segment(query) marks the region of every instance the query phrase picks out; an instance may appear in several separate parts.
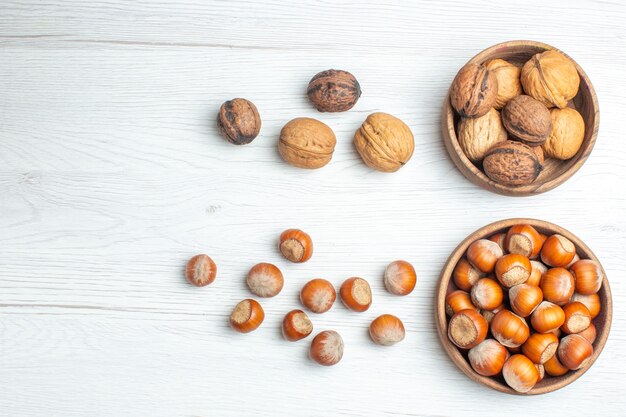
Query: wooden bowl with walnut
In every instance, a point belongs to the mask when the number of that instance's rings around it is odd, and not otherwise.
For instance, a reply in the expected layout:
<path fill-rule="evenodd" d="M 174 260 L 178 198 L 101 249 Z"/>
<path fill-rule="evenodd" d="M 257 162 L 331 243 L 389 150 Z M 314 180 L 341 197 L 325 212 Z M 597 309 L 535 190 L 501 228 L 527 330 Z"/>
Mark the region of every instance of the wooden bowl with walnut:
<path fill-rule="evenodd" d="M 436 297 L 435 317 L 439 338 L 446 352 L 458 368 L 471 379 L 490 388 L 505 393 L 519 395 L 531 395 L 548 393 L 564 387 L 581 377 L 593 364 L 601 353 L 609 335 L 612 316 L 612 300 L 610 287 L 606 274 L 597 258 L 588 246 L 580 239 L 568 231 L 556 225 L 540 220 L 521 218 L 514 218 L 495 222 L 483 227 L 471 234 L 459 244 L 449 257 L 441 272 Z M 547 236 L 558 234 L 568 239 L 573 243 L 576 249 L 576 254 L 582 259 L 589 259 L 595 262 L 601 272 L 602 283 L 595 299 L 600 301 L 600 310 L 595 317 L 591 316 L 591 322 L 595 327 L 595 338 L 592 343 L 592 352 L 577 370 L 569 370 L 561 376 L 551 376 L 546 372 L 545 377 L 526 392 L 519 392 L 511 388 L 506 382 L 501 371 L 494 376 L 484 376 L 478 373 L 470 363 L 467 350 L 458 348 L 449 338 L 448 330 L 450 319 L 446 310 L 446 299 L 447 295 L 458 289 L 453 278 L 453 272 L 456 266 L 465 255 L 469 246 L 480 239 L 487 239 L 506 232 L 514 225 L 530 225 L 539 233 Z M 492 331 L 491 324 L 488 324 L 489 330 L 485 340 L 497 338 Z M 507 310 L 511 307 L 506 297 L 502 307 Z M 527 316 L 528 327 L 534 327 L 530 320 L 531 316 Z M 580 300 L 579 295 L 574 294 L 571 299 Z M 522 346 L 520 353 L 527 353 Z M 561 337 L 568 336 L 564 330 Z M 481 311 L 482 316 L 486 313 Z"/>
<path fill-rule="evenodd" d="M 521 185 L 510 185 L 494 181 L 486 175 L 481 162 L 472 162 L 465 153 L 459 141 L 459 124 L 461 118 L 452 106 L 449 91 L 445 100 L 442 117 L 442 131 L 444 143 L 449 154 L 454 163 L 464 176 L 476 185 L 496 193 L 512 196 L 527 196 L 546 192 L 560 185 L 572 176 L 583 164 L 591 153 L 596 140 L 599 124 L 599 107 L 595 91 L 589 79 L 581 67 L 564 53 L 549 45 L 540 42 L 519 40 L 506 42 L 489 47 L 472 58 L 468 63 L 483 64 L 495 59 L 502 59 L 520 68 L 535 55 L 550 50 L 560 52 L 572 61 L 579 75 L 580 83 L 577 94 L 567 102 L 567 106 L 578 111 L 582 117 L 585 126 L 582 144 L 574 156 L 566 160 L 560 160 L 552 158 L 546 158 L 538 177 L 529 184 Z"/>

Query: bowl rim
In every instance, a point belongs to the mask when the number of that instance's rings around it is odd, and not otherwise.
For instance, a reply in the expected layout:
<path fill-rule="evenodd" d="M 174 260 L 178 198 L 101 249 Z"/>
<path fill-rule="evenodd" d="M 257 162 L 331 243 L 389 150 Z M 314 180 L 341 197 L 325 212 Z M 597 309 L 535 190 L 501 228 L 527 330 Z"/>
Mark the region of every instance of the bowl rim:
<path fill-rule="evenodd" d="M 513 196 L 531 196 L 549 191 L 561 185 L 575 174 L 587 160 L 595 145 L 599 129 L 600 113 L 597 95 L 590 79 L 580 65 L 571 57 L 559 49 L 545 43 L 529 40 L 513 40 L 499 43 L 486 48 L 474 56 L 463 65 L 474 62 L 482 63 L 499 49 L 514 47 L 530 47 L 558 51 L 571 60 L 575 66 L 583 83 L 587 85 L 591 98 L 594 118 L 590 139 L 580 156 L 576 159 L 570 167 L 559 175 L 547 181 L 533 183 L 522 186 L 510 186 L 501 184 L 492 180 L 481 170 L 469 160 L 461 148 L 456 133 L 454 122 L 454 113 L 450 101 L 450 93 L 451 83 L 445 97 L 442 114 L 441 123 L 444 144 L 452 160 L 461 173 L 474 184 L 493 192 L 504 195 Z"/>
<path fill-rule="evenodd" d="M 612 319 L 612 295 L 607 275 L 601 263 L 591 249 L 579 238 L 567 230 L 557 225 L 546 221 L 530 218 L 510 218 L 493 222 L 474 231 L 459 243 L 447 259 L 440 274 L 436 290 L 435 320 L 439 339 L 449 357 L 456 366 L 471 379 L 490 388 L 504 393 L 518 395 L 534 395 L 543 394 L 555 391 L 569 385 L 583 375 L 595 362 L 601 353 L 609 336 Z M 576 245 L 577 253 L 582 254 L 587 258 L 596 261 L 604 274 L 603 284 L 601 289 L 603 302 L 601 313 L 604 323 L 602 330 L 598 332 L 594 347 L 594 352 L 585 367 L 579 370 L 569 372 L 553 383 L 534 388 L 525 393 L 519 393 L 493 377 L 482 376 L 476 373 L 457 347 L 448 339 L 447 332 L 448 321 L 445 309 L 445 299 L 451 280 L 452 272 L 458 261 L 464 254 L 468 246 L 477 239 L 485 238 L 512 226 L 516 224 L 529 224 L 538 229 L 546 229 L 564 236 L 569 239 Z"/>

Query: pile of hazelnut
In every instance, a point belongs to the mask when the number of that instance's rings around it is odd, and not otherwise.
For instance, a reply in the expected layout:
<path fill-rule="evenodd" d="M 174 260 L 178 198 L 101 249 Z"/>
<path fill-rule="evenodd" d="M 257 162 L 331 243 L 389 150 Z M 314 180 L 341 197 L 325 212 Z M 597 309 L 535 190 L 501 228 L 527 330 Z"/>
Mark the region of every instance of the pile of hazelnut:
<path fill-rule="evenodd" d="M 260 298 L 274 297 L 281 292 L 284 282 L 283 274 L 278 267 L 269 263 L 259 263 L 251 268 L 245 281 L 251 293 Z M 321 314 L 330 310 L 335 302 L 337 294 L 333 285 L 325 279 L 317 278 L 305 283 L 300 292 L 300 300 L 303 306 L 312 313 Z M 321 365 L 328 366 L 337 364 L 343 358 L 344 342 L 340 334 L 333 330 L 325 330 L 318 333 L 312 340 L 309 352 L 310 358 Z M 279 240 L 279 250 L 286 259 L 295 263 L 303 263 L 310 259 L 313 253 L 313 244 L 309 235 L 298 229 L 288 229 L 281 234 Z M 386 288 L 391 294 L 403 296 L 412 292 L 416 284 L 416 274 L 412 265 L 405 261 L 398 260 L 389 264 L 384 272 L 383 281 Z M 353 277 L 344 281 L 339 290 L 340 299 L 349 310 L 360 313 L 368 310 L 372 303 L 372 292 L 369 284 L 364 278 Z M 230 315 L 229 322 L 232 328 L 241 333 L 248 333 L 257 329 L 264 322 L 265 314 L 260 303 L 253 299 L 245 299 L 237 304 Z M 405 329 L 401 320 L 392 314 L 382 314 L 372 321 L 369 327 L 369 334 L 374 343 L 385 346 L 393 345 L 403 340 L 405 336 Z M 217 272 L 216 265 L 209 256 L 203 254 L 195 256 L 188 261 L 185 274 L 189 283 L 201 287 L 210 284 L 215 280 Z M 282 333 L 285 339 L 294 342 L 305 338 L 313 332 L 313 322 L 303 310 L 295 309 L 286 314 L 282 322 Z"/>
<path fill-rule="evenodd" d="M 544 158 L 554 158 L 558 160 L 567 160 L 575 156 L 583 143 L 585 131 L 585 123 L 579 112 L 573 108 L 572 99 L 578 94 L 580 78 L 575 64 L 566 56 L 556 50 L 549 50 L 535 55 L 520 68 L 513 63 L 500 59 L 494 59 L 482 64 L 470 63 L 461 68 L 453 81 L 450 92 L 451 105 L 461 118 L 457 130 L 458 141 L 467 158 L 482 169 L 491 180 L 507 186 L 528 185 L 537 179 L 544 166 Z"/>
<path fill-rule="evenodd" d="M 414 137 L 409 127 L 401 120 L 387 113 L 377 112 L 369 115 L 354 135 L 354 145 L 365 164 L 374 169 L 384 172 L 395 172 L 408 162 L 414 152 Z M 299 168 L 314 169 L 321 168 L 331 161 L 336 143 L 336 136 L 329 126 L 316 119 L 300 117 L 290 121 L 282 128 L 278 144 L 278 150 L 282 158 L 288 163 Z M 330 69 L 316 74 L 310 81 L 307 91 L 308 98 L 319 112 L 343 112 L 349 110 L 354 106 L 361 95 L 361 88 L 355 77 L 347 71 Z M 220 133 L 231 143 L 241 145 L 251 143 L 260 133 L 261 121 L 257 108 L 252 102 L 242 98 L 237 98 L 223 103 L 218 114 L 217 123 Z"/>
<path fill-rule="evenodd" d="M 604 278 L 601 267 L 593 260 L 579 258 L 574 244 L 564 236 L 557 234 L 545 236 L 526 223 L 513 226 L 506 232 L 473 242 L 453 271 L 453 281 L 457 288 L 446 296 L 446 311 L 450 318 L 448 324 L 448 338 L 466 354 L 472 368 L 482 376 L 502 377 L 509 386 L 519 392 L 527 392 L 547 375 L 556 377 L 585 366 L 592 355 L 596 332 L 593 320 L 599 314 L 601 307 L 598 294 Z"/>

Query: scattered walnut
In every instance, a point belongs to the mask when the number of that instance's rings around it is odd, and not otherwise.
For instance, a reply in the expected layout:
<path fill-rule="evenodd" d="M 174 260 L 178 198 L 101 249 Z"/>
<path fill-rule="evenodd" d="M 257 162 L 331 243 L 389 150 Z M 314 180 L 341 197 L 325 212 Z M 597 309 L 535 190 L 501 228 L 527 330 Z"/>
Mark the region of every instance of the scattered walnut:
<path fill-rule="evenodd" d="M 294 166 L 302 168 L 314 169 L 319 168 L 327 164 L 331 159 L 336 143 L 336 138 L 332 129 L 325 124 L 315 119 L 309 118 L 296 118 L 287 123 L 281 130 L 278 148 L 281 156 L 285 161 Z"/>
<path fill-rule="evenodd" d="M 483 163 L 483 167 L 487 176 L 494 181 L 504 185 L 518 186 L 532 183 L 538 176 L 542 170 L 542 166 L 537 157 L 537 155 L 531 147 L 520 142 L 512 141 L 508 141 L 497 144 L 488 151 Z"/>
<path fill-rule="evenodd" d="M 517 96 L 523 94 L 520 78 L 521 69 L 515 65 L 501 59 L 494 59 L 485 63 L 485 67 L 490 71 L 495 74 L 497 81 L 497 95 L 494 107 L 499 110 L 505 106 L 508 101 Z"/>
<path fill-rule="evenodd" d="M 495 75 L 484 66 L 472 63 L 469 63 L 459 70 L 451 86 L 450 93 L 451 104 L 460 116 L 465 117 L 479 117 L 485 114 L 495 105 L 498 89 L 498 81 Z"/>
<path fill-rule="evenodd" d="M 356 132 L 354 138 L 354 143 L 357 150 L 364 162 L 370 167 L 377 170 L 385 172 L 394 172 L 400 169 L 412 156 L 414 149 L 414 137 L 409 127 L 401 120 L 391 115 L 380 112 L 370 114 L 361 126 Z"/>
<path fill-rule="evenodd" d="M 458 137 L 459 143 L 464 153 L 472 162 L 477 163 L 481 162 L 488 150 L 494 145 L 507 139 L 507 133 L 502 124 L 500 114 L 498 111 L 492 108 L 488 113 L 480 117 L 472 118 L 465 118 L 461 119 L 458 129 Z"/>
<path fill-rule="evenodd" d="M 557 51 L 553 50 L 549 50 L 535 55 L 523 66 L 521 73 L 521 82 L 526 93 L 527 94 L 544 103 L 547 107 L 554 107 L 565 108 L 569 100 L 573 99 L 576 95 L 579 89 L 580 79 L 578 72 L 574 63 L 568 57 Z"/>
<path fill-rule="evenodd" d="M 353 75 L 347 71 L 330 69 L 319 73 L 314 76 L 309 83 L 307 93 L 310 100 L 319 112 L 342 112 L 351 109 L 356 103 L 361 95 L 361 91 L 359 83 Z"/>
<path fill-rule="evenodd" d="M 509 101 L 502 111 L 502 119 L 504 126 L 511 135 L 517 139 L 531 146 L 540 146 L 546 139 L 551 130 L 552 126 L 549 110 L 540 102 L 529 96 L 522 95 L 514 98 Z"/>
<path fill-rule="evenodd" d="M 585 124 L 583 119 L 579 112 L 571 108 L 565 108 L 561 109 L 555 108 L 550 111 L 552 123 L 552 130 L 545 143 L 541 146 L 547 156 L 562 160 L 566 160 L 572 158 L 578 151 L 583 143 L 585 131 Z"/>
<path fill-rule="evenodd" d="M 224 102 L 221 106 L 218 114 L 217 123 L 218 128 L 222 136 L 230 142 L 237 145 L 247 144 L 253 141 L 259 134 L 261 127 L 261 120 L 256 106 L 251 102 L 242 98 L 237 98 Z"/>

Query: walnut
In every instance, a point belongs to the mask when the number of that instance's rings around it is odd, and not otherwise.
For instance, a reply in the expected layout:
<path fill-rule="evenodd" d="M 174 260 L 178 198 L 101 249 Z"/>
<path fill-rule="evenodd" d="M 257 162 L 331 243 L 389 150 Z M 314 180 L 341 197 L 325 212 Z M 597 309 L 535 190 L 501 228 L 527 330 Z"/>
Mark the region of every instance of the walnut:
<path fill-rule="evenodd" d="M 389 114 L 380 112 L 370 114 L 354 135 L 354 143 L 357 150 L 364 162 L 370 167 L 377 170 L 385 172 L 394 172 L 400 169 L 412 156 L 414 149 L 414 137 L 409 127 L 401 120 Z"/>
<path fill-rule="evenodd" d="M 256 106 L 251 102 L 242 98 L 237 98 L 224 102 L 221 106 L 218 114 L 217 125 L 221 135 L 231 143 L 238 145 L 248 144 L 254 140 L 259 134 L 261 127 L 261 120 Z"/>
<path fill-rule="evenodd" d="M 520 142 L 514 141 L 506 141 L 495 145 L 489 150 L 483 161 L 483 167 L 487 176 L 494 181 L 504 185 L 517 186 L 530 184 L 537 178 L 543 168 L 533 148 Z"/>
<path fill-rule="evenodd" d="M 505 106 L 508 101 L 517 96 L 523 94 L 520 78 L 521 69 L 515 65 L 501 59 L 493 59 L 486 63 L 485 66 L 488 70 L 495 74 L 497 81 L 497 95 L 494 107 L 499 110 Z"/>
<path fill-rule="evenodd" d="M 319 168 L 327 164 L 331 159 L 336 143 L 336 138 L 332 129 L 325 124 L 315 119 L 309 118 L 296 118 L 287 123 L 281 130 L 278 148 L 281 156 L 285 161 L 294 166 L 302 168 L 314 169 Z"/>
<path fill-rule="evenodd" d="M 546 139 L 551 130 L 552 126 L 549 110 L 540 102 L 527 95 L 522 95 L 514 98 L 509 101 L 502 111 L 502 119 L 504 126 L 513 137 L 531 146 L 540 146 Z"/>
<path fill-rule="evenodd" d="M 578 151 L 583 143 L 585 131 L 585 124 L 583 119 L 579 112 L 571 108 L 566 108 L 562 109 L 554 108 L 550 112 L 552 123 L 552 130 L 542 148 L 547 156 L 562 160 L 566 160 L 572 158 Z"/>
<path fill-rule="evenodd" d="M 459 143 L 464 153 L 472 162 L 477 163 L 481 162 L 488 150 L 494 145 L 507 139 L 507 133 L 502 124 L 500 114 L 498 111 L 492 108 L 488 113 L 483 116 L 474 118 L 463 118 L 460 122 L 458 128 L 458 137 Z"/>
<path fill-rule="evenodd" d="M 498 88 L 497 79 L 494 73 L 490 72 L 486 67 L 473 63 L 469 63 L 459 70 L 451 86 L 450 93 L 451 104 L 460 116 L 465 117 L 479 117 L 487 113 L 495 104 Z"/>
<path fill-rule="evenodd" d="M 354 76 L 347 71 L 330 69 L 319 73 L 314 76 L 309 83 L 307 93 L 309 99 L 319 112 L 341 112 L 349 110 L 355 105 L 361 94 L 360 85 Z"/>
<path fill-rule="evenodd" d="M 524 91 L 529 95 L 542 102 L 548 107 L 554 107 L 565 108 L 569 100 L 573 99 L 576 95 L 579 89 L 580 79 L 578 72 L 574 63 L 568 57 L 557 51 L 550 50 L 534 55 L 530 60 L 526 62 L 521 71 L 521 81 Z"/>

